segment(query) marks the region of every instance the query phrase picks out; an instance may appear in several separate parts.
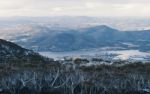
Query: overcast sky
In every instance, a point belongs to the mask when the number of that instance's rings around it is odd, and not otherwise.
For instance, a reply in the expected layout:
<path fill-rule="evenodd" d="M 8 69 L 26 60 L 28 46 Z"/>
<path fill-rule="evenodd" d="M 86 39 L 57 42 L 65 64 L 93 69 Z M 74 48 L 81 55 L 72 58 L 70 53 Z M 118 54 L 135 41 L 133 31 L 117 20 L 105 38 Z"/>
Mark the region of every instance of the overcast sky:
<path fill-rule="evenodd" d="M 0 16 L 41 16 L 62 16 L 66 15 L 73 16 L 150 16 L 150 0 L 0 0 Z"/>

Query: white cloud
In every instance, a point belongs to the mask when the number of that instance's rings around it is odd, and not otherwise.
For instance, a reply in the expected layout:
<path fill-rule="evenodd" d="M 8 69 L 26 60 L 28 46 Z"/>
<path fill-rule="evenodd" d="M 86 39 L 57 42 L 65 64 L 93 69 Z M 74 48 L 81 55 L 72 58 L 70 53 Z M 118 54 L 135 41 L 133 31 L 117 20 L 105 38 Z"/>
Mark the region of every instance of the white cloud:
<path fill-rule="evenodd" d="M 53 9 L 52 7 L 52 11 L 57 12 L 64 10 L 60 7 L 54 7 Z"/>
<path fill-rule="evenodd" d="M 87 8 L 92 8 L 96 7 L 96 4 L 91 2 L 88 2 L 85 4 Z"/>
<path fill-rule="evenodd" d="M 75 16 L 73 15 L 86 16 L 150 16 L 150 0 L 0 0 L 0 16 L 50 16 L 59 15 L 59 16 L 64 15 L 68 15 Z"/>

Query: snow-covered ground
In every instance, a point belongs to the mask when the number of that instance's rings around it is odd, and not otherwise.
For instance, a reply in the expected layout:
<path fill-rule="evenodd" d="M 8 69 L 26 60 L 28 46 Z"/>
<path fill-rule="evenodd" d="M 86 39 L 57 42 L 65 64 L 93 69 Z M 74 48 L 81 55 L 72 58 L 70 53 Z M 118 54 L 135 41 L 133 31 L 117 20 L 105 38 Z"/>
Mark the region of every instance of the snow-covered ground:
<path fill-rule="evenodd" d="M 113 53 L 120 54 L 116 57 L 123 59 L 124 60 L 132 58 L 139 60 L 143 60 L 141 59 L 148 56 L 150 56 L 150 53 L 148 52 L 141 52 L 138 50 L 123 50 L 119 51 L 111 51 L 108 53 Z"/>
<path fill-rule="evenodd" d="M 141 52 L 138 50 L 118 50 L 114 51 L 116 50 L 109 51 L 103 50 L 105 51 L 97 50 L 91 50 L 85 51 L 87 50 L 83 51 L 85 50 L 81 51 L 77 51 L 67 52 L 39 52 L 41 55 L 49 57 L 56 59 L 60 59 L 67 56 L 70 57 L 82 57 L 82 56 L 86 57 L 95 56 L 99 56 L 103 55 L 104 57 L 104 55 L 108 56 L 111 55 L 109 56 L 116 54 L 116 56 L 114 56 L 114 59 L 120 59 L 125 60 L 129 59 L 132 60 L 130 59 L 142 61 L 143 60 L 146 58 L 150 57 L 150 52 Z"/>

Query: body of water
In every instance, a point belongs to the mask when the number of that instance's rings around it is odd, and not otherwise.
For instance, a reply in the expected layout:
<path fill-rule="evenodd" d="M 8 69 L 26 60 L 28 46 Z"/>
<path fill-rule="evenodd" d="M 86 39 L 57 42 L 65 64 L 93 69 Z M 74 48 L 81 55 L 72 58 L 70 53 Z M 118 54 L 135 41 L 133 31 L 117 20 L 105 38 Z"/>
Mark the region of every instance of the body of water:
<path fill-rule="evenodd" d="M 57 59 L 59 59 L 67 56 L 72 57 L 79 57 L 84 55 L 93 56 L 98 55 L 102 55 L 107 54 L 105 55 L 117 54 L 116 58 L 119 58 L 125 60 L 130 58 L 134 58 L 141 59 L 145 57 L 150 57 L 150 52 L 141 52 L 138 50 L 113 50 L 109 51 L 103 50 L 104 51 L 100 50 L 81 50 L 83 51 L 78 51 L 64 52 L 39 52 L 41 55 L 52 58 Z"/>

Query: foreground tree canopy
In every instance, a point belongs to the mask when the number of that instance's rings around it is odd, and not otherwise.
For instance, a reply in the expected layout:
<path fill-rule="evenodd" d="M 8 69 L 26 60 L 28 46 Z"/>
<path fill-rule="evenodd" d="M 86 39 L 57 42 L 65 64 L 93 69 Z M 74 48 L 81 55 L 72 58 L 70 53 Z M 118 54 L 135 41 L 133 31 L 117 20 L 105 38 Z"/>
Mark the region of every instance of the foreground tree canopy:
<path fill-rule="evenodd" d="M 100 64 L 102 65 L 84 66 L 79 66 L 77 62 L 78 61 L 85 63 L 86 60 L 82 60 L 78 59 L 72 62 L 75 62 L 73 63 L 68 63 L 71 61 L 52 61 L 48 63 L 17 63 L 10 63 L 0 64 L 0 94 L 149 94 L 150 92 L 150 64 L 148 63 L 144 64 L 140 63 L 135 63 L 127 64 L 122 66 L 112 65 Z"/>

